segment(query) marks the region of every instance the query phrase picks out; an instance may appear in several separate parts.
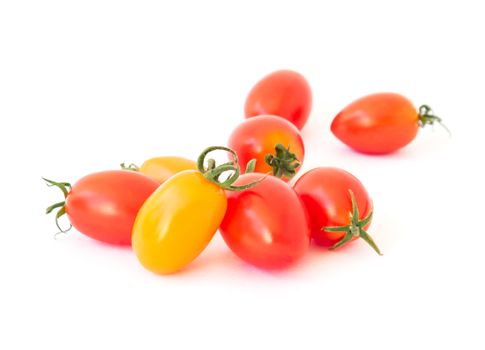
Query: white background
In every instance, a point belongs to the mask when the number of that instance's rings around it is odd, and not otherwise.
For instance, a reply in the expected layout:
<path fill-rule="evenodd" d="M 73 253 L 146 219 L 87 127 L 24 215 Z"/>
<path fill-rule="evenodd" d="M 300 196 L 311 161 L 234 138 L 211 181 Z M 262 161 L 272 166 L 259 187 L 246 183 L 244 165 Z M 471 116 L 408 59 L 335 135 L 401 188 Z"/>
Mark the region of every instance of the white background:
<path fill-rule="evenodd" d="M 484 348 L 484 209 L 483 171 L 484 89 L 483 14 L 478 1 L 353 1 L 328 2 L 241 1 L 236 5 L 221 1 L 30 1 L 0 1 L 0 123 L 2 239 L 0 243 L 0 348 L 97 349 L 261 349 L 335 349 Z M 54 218 L 43 215 L 46 206 L 60 199 L 60 193 L 46 187 L 39 177 L 73 181 L 93 171 L 116 168 L 121 161 L 140 163 L 151 156 L 176 155 L 194 158 L 205 146 L 225 143 L 231 130 L 243 119 L 243 103 L 251 86 L 265 74 L 283 67 L 304 73 L 313 88 L 314 104 L 310 120 L 303 131 L 307 152 L 304 169 L 320 166 L 339 166 L 360 177 L 375 201 L 375 214 L 371 232 L 385 254 L 380 258 L 361 241 L 334 253 L 313 248 L 298 266 L 282 273 L 268 273 L 253 269 L 234 257 L 217 235 L 205 252 L 183 273 L 167 277 L 156 276 L 144 270 L 129 249 L 119 249 L 97 243 L 73 231 L 67 238 L 54 240 Z M 328 129 L 333 116 L 355 98 L 377 91 L 398 91 L 418 104 L 429 103 L 454 133 L 451 139 L 439 127 L 422 130 L 413 144 L 396 154 L 374 158 L 353 153 L 334 138 Z"/>

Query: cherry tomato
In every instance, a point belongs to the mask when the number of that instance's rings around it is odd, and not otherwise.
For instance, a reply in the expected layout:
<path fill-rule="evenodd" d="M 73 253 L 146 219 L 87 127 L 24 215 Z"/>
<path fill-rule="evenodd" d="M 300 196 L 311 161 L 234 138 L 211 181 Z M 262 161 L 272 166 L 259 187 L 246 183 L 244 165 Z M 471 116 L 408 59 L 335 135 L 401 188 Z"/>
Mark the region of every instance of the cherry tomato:
<path fill-rule="evenodd" d="M 59 183 L 49 180 L 45 180 L 51 185 L 59 187 L 65 195 L 65 201 L 56 204 L 48 208 L 48 213 L 55 209 L 60 208 L 56 216 L 56 220 L 64 214 L 68 216 L 70 223 L 80 232 L 94 239 L 111 244 L 122 245 L 130 245 L 133 224 L 138 211 L 144 202 L 159 186 L 158 182 L 142 174 L 120 170 L 113 170 L 90 174 L 82 178 L 72 186 L 68 183 Z"/>
<path fill-rule="evenodd" d="M 158 188 L 149 198 L 140 209 L 133 227 L 132 245 L 135 253 L 142 265 L 149 270 L 158 274 L 167 274 L 175 272 L 183 268 L 198 256 L 208 244 L 219 227 L 224 217 L 227 205 L 226 191 L 238 189 L 231 184 L 238 178 L 238 173 L 233 174 L 229 179 L 222 182 L 218 180 L 222 171 L 229 170 L 236 171 L 237 163 L 237 156 L 234 162 L 234 166 L 225 164 L 219 167 L 215 167 L 215 162 L 211 160 L 207 169 L 203 167 L 204 159 L 207 153 L 213 150 L 222 150 L 232 151 L 222 147 L 212 147 L 203 152 L 198 162 L 199 171 L 193 170 L 183 171 L 171 177 Z"/>
<path fill-rule="evenodd" d="M 441 123 L 441 119 L 433 115 L 431 108 L 425 105 L 421 106 L 418 112 L 408 99 L 401 95 L 394 93 L 378 93 L 363 97 L 353 102 L 342 110 L 334 119 L 331 125 L 331 129 L 334 135 L 344 143 L 355 150 L 363 153 L 374 154 L 384 154 L 393 152 L 409 144 L 416 136 L 419 128 L 436 122 Z"/>
<path fill-rule="evenodd" d="M 301 130 L 307 121 L 311 110 L 312 102 L 312 95 L 310 86 L 304 77 L 300 74 L 296 72 L 288 70 L 280 70 L 267 75 L 254 86 L 247 97 L 245 105 L 245 112 L 246 118 L 267 114 L 279 116 L 288 120 Z"/>
<path fill-rule="evenodd" d="M 334 249 L 339 247 L 348 242 L 361 237 L 374 249 L 380 254 L 378 247 L 366 231 L 371 222 L 373 210 L 373 204 L 363 184 L 353 175 L 341 169 L 328 167 L 321 167 L 313 169 L 302 175 L 294 185 L 294 189 L 301 199 L 309 214 L 311 226 L 311 237 L 317 245 L 330 246 Z"/>
<path fill-rule="evenodd" d="M 136 219 L 133 230 L 132 245 L 135 253 L 144 267 L 153 272 L 160 274 L 166 274 L 178 271 L 198 256 L 208 244 L 217 230 L 225 214 L 227 201 L 224 190 L 220 187 L 204 178 L 203 174 L 197 171 L 187 170 L 175 175 L 165 182 L 146 202 L 140 210 Z"/>
<path fill-rule="evenodd" d="M 242 191 L 228 193 L 228 208 L 220 229 L 223 238 L 234 253 L 247 262 L 260 268 L 267 269 L 277 269 L 287 267 L 301 258 L 308 248 L 310 237 L 310 229 L 306 212 L 296 193 L 284 181 L 272 176 L 268 176 L 258 185 Z M 235 183 L 241 185 L 257 181 L 263 175 L 256 173 L 242 175 Z"/>
<path fill-rule="evenodd" d="M 168 156 L 162 157 L 157 157 L 146 160 L 143 164 L 139 167 L 134 164 L 130 164 L 129 166 L 125 166 L 124 163 L 120 165 L 123 169 L 128 170 L 138 171 L 156 180 L 161 184 L 167 180 L 172 176 L 182 171 L 187 170 L 196 170 L 196 165 L 194 161 L 180 157 Z"/>
<path fill-rule="evenodd" d="M 295 175 L 303 162 L 304 156 L 304 144 L 300 133 L 296 127 L 289 122 L 279 117 L 266 115 L 267 116 L 259 116 L 246 120 L 234 129 L 227 144 L 237 153 L 242 170 L 246 168 L 248 163 L 253 159 L 256 159 L 255 168 L 255 172 L 265 173 L 270 172 L 286 181 Z"/>

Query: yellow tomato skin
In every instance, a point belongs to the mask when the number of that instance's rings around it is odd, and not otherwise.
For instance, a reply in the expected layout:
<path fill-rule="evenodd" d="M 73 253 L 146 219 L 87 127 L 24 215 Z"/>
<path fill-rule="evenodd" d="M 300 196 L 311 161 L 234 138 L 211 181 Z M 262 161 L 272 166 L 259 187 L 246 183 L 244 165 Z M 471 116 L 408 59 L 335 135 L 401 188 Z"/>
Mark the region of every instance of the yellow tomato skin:
<path fill-rule="evenodd" d="M 163 184 L 149 197 L 141 208 L 134 223 L 132 239 L 132 246 L 135 253 L 142 265 L 149 270 L 158 274 L 169 274 L 180 270 L 196 258 L 208 244 L 218 229 L 224 217 L 227 206 L 227 199 L 223 189 L 207 180 L 199 171 L 187 170 L 173 176 Z"/>
<path fill-rule="evenodd" d="M 154 179 L 160 183 L 163 183 L 167 180 L 172 176 L 182 171 L 187 170 L 196 170 L 196 165 L 194 161 L 180 157 L 164 156 L 166 157 L 157 157 L 149 159 L 140 166 L 139 171 L 140 172 Z"/>

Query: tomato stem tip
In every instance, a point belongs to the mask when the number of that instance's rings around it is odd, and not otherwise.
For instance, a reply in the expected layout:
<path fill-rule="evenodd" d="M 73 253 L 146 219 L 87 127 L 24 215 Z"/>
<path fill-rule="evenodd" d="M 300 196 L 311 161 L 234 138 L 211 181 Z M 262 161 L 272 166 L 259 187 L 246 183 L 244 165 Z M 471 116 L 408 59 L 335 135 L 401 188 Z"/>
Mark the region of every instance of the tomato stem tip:
<path fill-rule="evenodd" d="M 240 169 L 236 152 L 229 148 L 222 146 L 212 146 L 205 149 L 199 156 L 197 160 L 197 167 L 207 180 L 217 185 L 226 190 L 233 191 L 240 191 L 255 186 L 267 176 L 263 176 L 262 178 L 248 184 L 240 186 L 233 185 L 240 175 Z M 207 160 L 207 168 L 204 164 L 206 158 L 209 153 L 218 150 L 226 151 L 232 155 L 233 160 L 224 164 L 217 166 L 215 160 L 211 158 Z M 226 180 L 222 181 L 218 178 L 225 172 L 232 172 Z"/>
<path fill-rule="evenodd" d="M 431 107 L 425 104 L 419 107 L 418 114 L 418 122 L 420 127 L 424 127 L 427 125 L 434 125 L 434 123 L 437 123 L 443 127 L 447 132 L 450 137 L 451 137 L 451 132 L 447 126 L 443 123 L 441 118 L 435 115 Z"/>
<path fill-rule="evenodd" d="M 265 157 L 265 161 L 270 167 L 271 165 L 273 175 L 280 178 L 283 177 L 290 179 L 296 175 L 296 169 L 300 166 L 300 162 L 294 153 L 290 152 L 290 146 L 285 148 L 282 144 L 277 144 L 275 147 L 275 154 L 267 154 Z"/>
<path fill-rule="evenodd" d="M 136 164 L 132 163 L 130 163 L 127 167 L 124 162 L 120 164 L 121 169 L 124 170 L 133 171 L 138 172 L 140 169 Z"/>
<path fill-rule="evenodd" d="M 344 232 L 345 234 L 343 238 L 338 242 L 331 247 L 330 250 L 334 250 L 344 245 L 350 241 L 355 237 L 359 237 L 363 239 L 368 245 L 372 247 L 377 254 L 382 256 L 383 255 L 377 245 L 372 238 L 364 229 L 365 226 L 368 225 L 371 220 L 373 215 L 373 210 L 363 219 L 359 221 L 359 212 L 357 204 L 355 198 L 354 193 L 349 189 L 349 193 L 351 198 L 352 206 L 352 212 L 349 213 L 351 223 L 349 225 L 339 226 L 331 226 L 323 227 L 322 230 L 329 232 Z"/>
<path fill-rule="evenodd" d="M 60 232 L 58 233 L 65 233 L 69 231 L 72 227 L 71 223 L 68 229 L 62 229 L 59 223 L 59 219 L 66 214 L 65 204 L 65 200 L 63 201 L 59 202 L 47 207 L 46 214 L 50 214 L 54 209 L 61 208 L 57 212 L 55 218 L 56 225 Z M 41 178 L 46 182 L 49 187 L 55 186 L 61 190 L 63 194 L 65 199 L 66 199 L 68 195 L 72 188 L 71 184 L 67 182 L 58 182 L 44 178 Z"/>
<path fill-rule="evenodd" d="M 254 172 L 256 164 L 256 159 L 253 159 L 249 161 L 246 166 L 245 173 L 250 173 Z"/>

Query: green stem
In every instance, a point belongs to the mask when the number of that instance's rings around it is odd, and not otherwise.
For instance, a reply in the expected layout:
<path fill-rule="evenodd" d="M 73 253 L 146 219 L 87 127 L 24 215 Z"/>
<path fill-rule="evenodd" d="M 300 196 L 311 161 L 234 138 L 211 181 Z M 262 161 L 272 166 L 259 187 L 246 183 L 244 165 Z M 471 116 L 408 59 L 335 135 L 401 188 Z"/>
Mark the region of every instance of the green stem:
<path fill-rule="evenodd" d="M 252 160 L 248 162 L 246 166 L 245 173 L 250 173 L 254 172 L 256 163 L 256 159 L 252 159 Z"/>
<path fill-rule="evenodd" d="M 64 215 L 66 214 L 66 210 L 64 205 L 56 214 L 56 225 L 60 231 L 59 233 L 65 233 L 72 229 L 72 225 L 70 223 L 69 228 L 65 229 L 62 229 L 59 223 L 59 219 Z"/>
<path fill-rule="evenodd" d="M 46 181 L 48 186 L 55 186 L 59 188 L 62 191 L 65 198 L 67 197 L 68 193 L 71 189 L 72 187 L 70 183 L 64 182 L 56 182 L 52 180 L 49 180 L 45 178 L 41 178 L 45 181 Z"/>
<path fill-rule="evenodd" d="M 300 161 L 299 161 L 294 153 L 290 152 L 290 145 L 286 148 L 281 144 L 277 144 L 275 147 L 275 154 L 267 154 L 265 157 L 265 161 L 272 169 L 273 175 L 280 178 L 285 177 L 290 180 L 296 173 L 297 169 L 300 165 Z"/>
<path fill-rule="evenodd" d="M 240 191 L 254 186 L 261 182 L 267 176 L 263 176 L 258 180 L 242 186 L 234 186 L 233 184 L 240 175 L 240 169 L 237 154 L 232 149 L 221 146 L 213 146 L 205 149 L 198 158 L 197 163 L 197 167 L 207 180 L 226 190 L 233 191 Z M 218 150 L 229 152 L 232 155 L 233 161 L 217 166 L 214 159 L 207 159 L 207 167 L 204 166 L 206 158 L 209 153 Z M 220 181 L 219 178 L 223 172 L 232 172 L 225 181 Z"/>
<path fill-rule="evenodd" d="M 360 237 L 375 250 L 377 254 L 382 255 L 378 247 L 372 238 L 364 229 L 365 226 L 368 225 L 372 218 L 373 212 L 372 210 L 364 219 L 360 220 L 358 207 L 353 192 L 349 189 L 349 193 L 351 198 L 352 206 L 352 211 L 353 212 L 349 213 L 351 223 L 349 225 L 339 226 L 330 226 L 322 228 L 325 232 L 341 232 L 345 233 L 344 237 L 338 242 L 331 247 L 330 250 L 336 249 L 344 245 L 349 242 L 356 237 Z"/>
<path fill-rule="evenodd" d="M 136 165 L 137 164 L 132 163 L 127 166 L 126 167 L 125 163 L 121 163 L 120 166 L 122 170 L 125 170 L 138 172 L 140 168 Z"/>
<path fill-rule="evenodd" d="M 65 201 L 61 201 L 50 206 L 46 209 L 46 214 L 51 213 L 54 209 L 61 208 L 57 212 L 55 218 L 56 222 L 56 226 L 59 228 L 60 232 L 65 233 L 69 231 L 72 227 L 72 225 L 67 229 L 62 229 L 59 223 L 59 219 L 66 214 Z M 41 178 L 46 181 L 48 186 L 54 186 L 60 189 L 63 194 L 65 200 L 68 196 L 72 188 L 71 184 L 66 182 L 56 182 L 52 180 L 49 180 L 45 178 Z"/>
<path fill-rule="evenodd" d="M 60 207 L 64 207 L 65 203 L 65 201 L 61 201 L 63 202 L 59 202 L 54 204 L 50 206 L 46 209 L 46 214 L 52 213 L 51 212 L 55 209 Z"/>
<path fill-rule="evenodd" d="M 451 132 L 442 121 L 442 119 L 434 114 L 432 108 L 427 105 L 422 105 L 419 107 L 418 114 L 418 122 L 420 127 L 424 127 L 427 125 L 432 125 L 435 123 L 437 123 L 443 127 L 451 137 Z"/>

